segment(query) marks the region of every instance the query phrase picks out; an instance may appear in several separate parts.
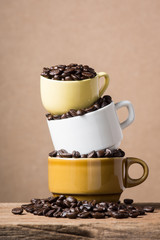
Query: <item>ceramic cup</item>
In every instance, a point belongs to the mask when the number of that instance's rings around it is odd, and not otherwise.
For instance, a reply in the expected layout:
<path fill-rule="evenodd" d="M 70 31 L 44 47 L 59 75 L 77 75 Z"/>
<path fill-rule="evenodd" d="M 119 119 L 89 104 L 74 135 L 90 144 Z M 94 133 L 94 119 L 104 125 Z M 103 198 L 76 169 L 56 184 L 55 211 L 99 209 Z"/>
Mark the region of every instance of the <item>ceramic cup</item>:
<path fill-rule="evenodd" d="M 67 112 L 71 109 L 76 109 L 76 110 L 88 107 L 92 105 L 97 99 L 101 97 L 107 88 L 109 83 L 109 77 L 106 73 L 102 72 L 98 73 L 95 78 L 78 81 L 66 81 L 54 80 L 48 79 L 42 76 L 41 75 L 40 82 L 40 89 L 42 102 L 44 107 L 49 113 L 56 114 L 62 114 Z M 100 89 L 100 78 L 101 78 L 104 77 L 104 83 L 102 87 Z"/>
<path fill-rule="evenodd" d="M 81 154 L 85 154 L 90 152 L 94 150 L 98 150 L 106 148 L 115 149 L 119 147 L 123 136 L 121 131 L 128 126 L 133 122 L 134 118 L 134 110 L 132 104 L 128 101 L 122 101 L 115 104 L 113 102 L 106 106 L 100 109 L 93 112 L 88 113 L 82 116 L 78 116 L 70 118 L 65 119 L 53 120 L 47 120 L 48 125 L 53 144 L 54 148 L 57 150 L 64 149 L 71 153 L 75 150 L 80 152 Z M 116 111 L 118 109 L 122 107 L 127 107 L 128 111 L 128 118 L 124 122 L 120 123 Z"/>
<path fill-rule="evenodd" d="M 128 188 L 136 186 L 142 183 L 147 178 L 149 170 L 147 164 L 143 161 L 137 158 L 130 157 L 126 158 L 119 157 L 115 158 L 86 158 L 74 159 L 70 158 L 63 159 L 58 157 L 54 158 L 48 157 L 48 172 L 49 190 L 55 195 L 65 194 L 66 195 L 72 195 L 81 200 L 91 200 L 95 199 L 98 201 L 118 201 L 122 192 L 123 192 L 125 188 Z M 143 168 L 143 175 L 138 179 L 133 179 L 129 176 L 128 171 L 130 166 L 135 163 L 140 164 Z"/>

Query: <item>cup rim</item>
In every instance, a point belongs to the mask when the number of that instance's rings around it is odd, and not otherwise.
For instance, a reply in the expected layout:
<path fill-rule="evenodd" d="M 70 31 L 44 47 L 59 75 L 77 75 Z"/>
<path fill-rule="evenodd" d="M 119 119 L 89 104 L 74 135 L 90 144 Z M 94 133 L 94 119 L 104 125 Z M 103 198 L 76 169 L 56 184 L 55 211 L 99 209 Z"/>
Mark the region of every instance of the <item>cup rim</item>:
<path fill-rule="evenodd" d="M 108 157 L 98 158 L 66 158 L 56 157 L 52 157 L 48 156 L 48 161 L 49 159 L 54 160 L 58 160 L 62 161 L 60 160 L 69 161 L 74 161 L 72 162 L 78 161 L 82 161 L 80 162 L 87 161 L 96 161 L 98 160 L 103 161 L 107 161 L 105 160 L 110 161 L 114 159 L 117 160 L 119 159 L 123 159 L 127 157 L 126 156 L 122 157 L 114 157 L 106 158 Z"/>
<path fill-rule="evenodd" d="M 90 115 L 95 114 L 98 112 L 103 111 L 107 108 L 108 108 L 112 105 L 114 104 L 113 100 L 111 103 L 101 108 L 91 112 L 89 112 L 81 116 L 76 116 L 68 118 L 60 119 L 48 120 L 47 118 L 48 123 L 49 122 L 53 121 L 51 122 L 55 121 L 53 122 L 62 121 L 60 122 L 65 121 L 69 120 L 67 121 L 71 120 L 83 117 L 86 115 Z"/>
<path fill-rule="evenodd" d="M 90 78 L 82 80 L 77 80 L 69 81 L 65 81 L 59 80 L 49 79 L 41 75 L 40 76 L 40 80 L 41 78 L 47 80 L 47 81 L 51 81 L 51 80 L 55 82 L 61 82 L 66 84 L 70 84 L 74 82 L 76 83 L 80 82 L 78 83 L 83 82 L 85 82 L 90 81 L 90 80 L 95 78 L 98 77 L 98 73 L 96 71 L 96 76 L 94 78 Z"/>

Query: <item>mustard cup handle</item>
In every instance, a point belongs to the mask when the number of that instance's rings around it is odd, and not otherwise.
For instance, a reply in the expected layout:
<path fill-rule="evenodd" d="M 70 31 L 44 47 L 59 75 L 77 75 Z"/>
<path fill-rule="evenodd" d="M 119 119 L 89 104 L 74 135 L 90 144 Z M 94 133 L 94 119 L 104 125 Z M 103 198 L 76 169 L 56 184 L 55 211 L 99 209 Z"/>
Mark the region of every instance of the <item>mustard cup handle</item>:
<path fill-rule="evenodd" d="M 147 165 L 143 160 L 137 158 L 131 157 L 127 157 L 129 158 L 125 158 L 125 180 L 124 184 L 126 188 L 128 188 L 136 186 L 140 184 L 145 181 L 148 176 L 149 172 L 149 169 Z M 143 169 L 143 174 L 140 178 L 136 179 L 131 178 L 129 175 L 128 170 L 129 172 L 129 167 L 133 164 L 134 164 L 137 163 L 141 165 Z"/>
<path fill-rule="evenodd" d="M 98 73 L 97 73 L 99 81 L 100 81 L 100 78 L 104 77 L 105 81 L 104 80 L 104 85 L 100 88 L 99 93 L 99 97 L 101 97 L 107 88 L 109 84 L 109 76 L 104 72 L 100 72 Z"/>

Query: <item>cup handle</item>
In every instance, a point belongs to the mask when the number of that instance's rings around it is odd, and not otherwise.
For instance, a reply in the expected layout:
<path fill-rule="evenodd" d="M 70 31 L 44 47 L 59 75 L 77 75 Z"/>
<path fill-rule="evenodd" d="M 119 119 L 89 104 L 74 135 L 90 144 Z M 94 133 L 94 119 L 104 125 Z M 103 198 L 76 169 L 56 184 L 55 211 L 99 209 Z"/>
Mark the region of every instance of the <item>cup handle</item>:
<path fill-rule="evenodd" d="M 100 72 L 98 73 L 97 73 L 99 81 L 101 77 L 104 77 L 105 79 L 104 85 L 100 88 L 99 93 L 99 97 L 101 97 L 107 88 L 109 84 L 109 76 L 104 72 Z"/>
<path fill-rule="evenodd" d="M 145 181 L 148 176 L 149 172 L 149 169 L 147 165 L 143 160 L 137 158 L 131 157 L 129 157 L 124 159 L 125 161 L 125 179 L 124 186 L 127 188 L 133 187 L 138 185 Z M 132 179 L 129 175 L 128 171 L 130 166 L 136 163 L 140 164 L 143 168 L 143 173 L 142 177 L 141 177 L 137 179 Z"/>
<path fill-rule="evenodd" d="M 117 110 L 122 107 L 127 107 L 128 111 L 128 118 L 124 121 L 121 123 L 120 124 L 121 128 L 123 129 L 127 127 L 134 121 L 135 115 L 133 106 L 130 101 L 124 100 L 126 101 L 121 101 L 117 103 L 115 103 L 115 106 L 116 110 Z"/>

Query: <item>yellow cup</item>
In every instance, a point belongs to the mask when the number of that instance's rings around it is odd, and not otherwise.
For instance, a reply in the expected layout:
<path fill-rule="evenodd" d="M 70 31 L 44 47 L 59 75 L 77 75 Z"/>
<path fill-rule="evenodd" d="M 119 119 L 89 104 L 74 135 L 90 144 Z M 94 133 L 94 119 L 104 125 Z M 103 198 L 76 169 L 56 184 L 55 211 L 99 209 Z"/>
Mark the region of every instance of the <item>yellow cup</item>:
<path fill-rule="evenodd" d="M 71 195 L 75 197 L 79 200 L 91 200 L 95 199 L 98 201 L 118 201 L 122 192 L 126 188 L 133 187 L 142 183 L 147 178 L 149 171 L 147 164 L 143 161 L 137 158 L 130 157 L 126 158 L 119 157 L 113 158 L 86 158 L 74 159 L 70 158 L 63 159 L 58 157 L 54 158 L 48 157 L 48 172 L 49 190 L 55 195 L 65 194 L 66 195 Z M 128 171 L 129 167 L 134 163 L 138 163 L 142 166 L 144 171 L 142 176 L 138 179 L 133 179 L 129 176 Z"/>
<path fill-rule="evenodd" d="M 107 88 L 109 83 L 109 77 L 106 73 L 102 72 L 98 73 L 95 78 L 77 81 L 66 81 L 54 80 L 48 79 L 42 76 L 40 78 L 40 88 L 42 103 L 44 107 L 49 113 L 56 114 L 62 114 L 67 112 L 71 109 L 76 109 L 76 110 L 85 108 L 90 106 L 100 97 L 101 97 Z M 101 78 L 104 77 L 104 83 L 102 87 L 100 89 L 100 78 Z"/>

